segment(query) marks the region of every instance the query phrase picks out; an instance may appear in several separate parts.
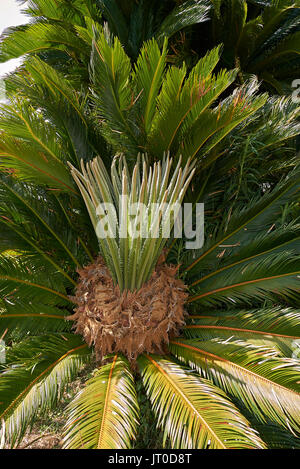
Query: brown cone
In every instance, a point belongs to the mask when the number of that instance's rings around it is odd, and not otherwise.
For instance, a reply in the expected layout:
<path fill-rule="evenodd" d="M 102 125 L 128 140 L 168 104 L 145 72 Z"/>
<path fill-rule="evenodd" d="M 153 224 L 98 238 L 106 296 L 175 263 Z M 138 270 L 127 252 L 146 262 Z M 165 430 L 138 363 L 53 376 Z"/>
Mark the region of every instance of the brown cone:
<path fill-rule="evenodd" d="M 135 360 L 138 355 L 144 352 L 151 353 L 163 353 L 164 346 L 169 343 L 169 338 L 177 336 L 184 322 L 184 304 L 187 297 L 186 288 L 183 282 L 175 277 L 177 271 L 176 267 L 163 264 L 161 258 L 149 281 L 138 291 L 125 291 L 120 293 L 119 287 L 114 285 L 110 274 L 101 257 L 99 257 L 95 262 L 78 271 L 80 279 L 76 289 L 75 296 L 71 298 L 77 306 L 74 314 L 66 319 L 75 321 L 75 332 L 82 335 L 89 346 L 94 345 L 97 358 L 101 360 L 106 354 L 121 352 L 131 361 Z"/>

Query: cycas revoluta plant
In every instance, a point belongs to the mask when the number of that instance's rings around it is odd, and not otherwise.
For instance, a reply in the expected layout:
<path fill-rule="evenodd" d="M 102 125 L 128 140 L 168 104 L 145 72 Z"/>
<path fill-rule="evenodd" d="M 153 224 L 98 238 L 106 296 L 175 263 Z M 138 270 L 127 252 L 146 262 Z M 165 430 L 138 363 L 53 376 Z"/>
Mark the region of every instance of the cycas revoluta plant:
<path fill-rule="evenodd" d="M 286 0 L 210 0 L 170 0 L 160 1 L 132 0 L 124 2 L 117 0 L 75 0 L 70 3 L 66 0 L 31 0 L 26 3 L 25 13 L 31 18 L 30 24 L 9 28 L 3 35 L 0 47 L 0 62 L 26 55 L 37 55 L 48 63 L 68 76 L 78 88 L 87 87 L 89 83 L 89 77 L 86 65 L 89 59 L 93 38 L 93 29 L 107 24 L 111 32 L 118 37 L 126 52 L 132 60 L 136 60 L 144 41 L 155 38 L 161 46 L 165 37 L 170 40 L 169 61 L 180 66 L 185 62 L 190 67 L 208 50 L 223 43 L 222 66 L 229 68 L 240 68 L 236 79 L 241 84 L 252 75 L 256 75 L 270 93 L 289 95 L 292 91 L 292 81 L 296 78 L 299 71 L 299 42 L 300 10 L 298 1 Z"/>
<path fill-rule="evenodd" d="M 240 157 L 238 129 L 254 128 L 260 138 L 269 136 L 270 149 L 280 145 L 283 153 L 298 131 L 295 112 L 289 107 L 280 107 L 287 134 L 278 132 L 274 139 L 269 135 L 267 123 L 261 119 L 267 96 L 257 94 L 257 84 L 251 81 L 222 100 L 221 93 L 232 84 L 235 72 L 212 73 L 220 53 L 216 49 L 208 53 L 188 75 L 185 67 L 166 67 L 167 44 L 161 50 L 153 40 L 145 44 L 133 69 L 119 41 L 106 32 L 97 29 L 93 43 L 91 74 L 93 84 L 92 99 L 45 62 L 32 57 L 26 64 L 26 73 L 10 78 L 11 89 L 19 88 L 18 96 L 10 95 L 10 104 L 2 106 L 0 145 L 1 168 L 0 191 L 0 283 L 1 299 L 0 334 L 11 340 L 0 376 L 0 401 L 1 441 L 3 445 L 16 446 L 39 412 L 45 412 L 57 402 L 68 383 L 93 357 L 93 342 L 99 357 L 93 376 L 69 405 L 63 443 L 64 448 L 127 448 L 134 444 L 141 415 L 136 389 L 141 382 L 163 434 L 162 445 L 174 448 L 238 448 L 299 447 L 299 361 L 294 355 L 295 341 L 299 340 L 299 225 L 296 220 L 285 221 L 282 208 L 289 212 L 299 194 L 300 174 L 293 166 L 283 173 L 279 184 L 269 183 L 269 172 L 246 204 L 238 198 L 229 205 L 227 186 Z M 108 214 L 97 211 L 98 202 L 113 202 L 118 222 L 126 220 L 115 199 L 119 194 L 128 195 L 134 201 L 145 200 L 207 202 L 205 244 L 200 250 L 186 250 L 184 240 L 170 239 L 163 256 L 158 260 L 164 241 L 161 237 L 145 239 L 131 237 L 101 240 L 98 245 L 96 215 L 105 229 Z M 121 335 L 135 325 L 140 311 L 161 329 L 158 344 L 153 343 L 153 331 L 143 331 L 143 346 L 141 350 L 119 337 L 113 341 L 104 340 L 110 317 L 124 322 L 118 329 Z M 101 305 L 110 301 L 107 290 L 116 295 L 116 311 Z M 142 160 L 142 169 L 135 165 L 137 152 L 148 152 L 148 160 Z M 258 145 L 254 140 L 245 153 L 249 167 L 251 151 Z M 118 156 L 111 165 L 111 155 L 118 151 L 126 153 L 126 160 Z M 77 335 L 73 332 L 70 317 L 80 323 Z M 163 151 L 170 151 L 175 163 L 175 171 Z M 168 331 L 161 326 L 166 319 L 173 321 Z M 231 135 L 232 152 L 223 150 Z M 136 310 L 134 305 L 139 294 L 144 302 Z M 160 232 L 162 218 L 154 216 Z M 136 223 L 136 218 L 127 218 L 127 223 Z M 110 348 L 113 353 L 100 360 Z M 169 305 L 167 318 L 164 300 Z M 255 126 L 255 114 L 260 122 Z"/>
<path fill-rule="evenodd" d="M 134 167 L 131 182 L 125 159 L 120 161 L 119 173 L 113 161 L 110 179 L 102 160 L 98 158 L 82 167 L 82 174 L 71 165 L 71 172 L 83 197 L 100 244 L 100 249 L 103 257 L 80 271 L 81 280 L 78 284 L 73 302 L 78 305 L 75 315 L 69 318 L 76 321 L 76 332 L 81 333 L 89 344 L 94 344 L 97 355 L 103 358 L 107 353 L 122 352 L 131 360 L 144 352 L 161 352 L 163 344 L 168 342 L 169 335 L 178 335 L 178 330 L 184 323 L 184 303 L 187 296 L 183 282 L 175 278 L 177 269 L 163 264 L 163 259 L 158 262 L 178 214 L 186 191 L 194 172 L 189 160 L 184 168 L 180 167 L 180 159 L 170 179 L 172 160 L 168 157 L 150 168 L 148 175 L 146 162 L 143 157 L 143 170 L 141 175 L 139 161 Z"/>
<path fill-rule="evenodd" d="M 92 45 L 93 33 L 93 27 L 101 27 L 106 23 L 113 34 L 117 36 L 128 54 L 132 59 L 136 59 L 144 42 L 154 37 L 161 45 L 165 37 L 169 39 L 192 25 L 207 21 L 211 5 L 208 0 L 186 0 L 177 4 L 172 0 L 159 1 L 131 0 L 124 2 L 120 0 L 77 0 L 70 2 L 66 0 L 31 0 L 26 2 L 24 12 L 31 20 L 29 24 L 9 28 L 3 33 L 0 50 L 0 62 L 26 55 L 37 55 L 51 65 L 69 75 L 70 79 L 75 81 L 81 86 L 89 80 L 86 65 L 89 58 Z M 25 0 L 19 0 L 22 5 Z"/>
<path fill-rule="evenodd" d="M 276 94 L 291 94 L 291 84 L 299 71 L 300 61 L 300 47 L 299 43 L 300 33 L 300 13 L 299 2 L 269 0 L 264 2 L 240 0 L 213 0 L 214 7 L 211 30 L 213 43 L 217 44 L 220 42 L 224 43 L 223 63 L 228 67 L 237 66 L 241 69 L 240 79 L 250 74 L 255 74 L 263 81 L 265 88 Z"/>

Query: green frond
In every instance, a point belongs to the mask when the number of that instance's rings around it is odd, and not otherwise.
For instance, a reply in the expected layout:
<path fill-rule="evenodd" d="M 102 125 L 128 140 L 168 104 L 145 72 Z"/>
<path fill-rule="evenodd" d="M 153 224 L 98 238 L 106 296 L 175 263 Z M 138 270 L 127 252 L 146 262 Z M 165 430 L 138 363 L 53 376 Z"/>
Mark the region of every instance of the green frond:
<path fill-rule="evenodd" d="M 299 192 L 299 187 L 300 181 L 298 172 L 291 172 L 288 176 L 271 191 L 251 202 L 242 209 L 236 210 L 231 216 L 229 220 L 225 217 L 218 233 L 212 239 L 208 239 L 206 245 L 202 248 L 200 253 L 192 253 L 194 259 L 186 268 L 187 272 L 192 271 L 188 276 L 195 275 L 196 271 L 200 271 L 215 265 L 218 261 L 220 256 L 224 255 L 228 248 L 230 253 L 232 253 L 232 248 L 246 246 L 252 240 L 256 233 L 260 232 L 261 226 L 268 230 L 277 219 L 280 212 L 280 207 L 284 206 L 288 201 L 295 200 Z"/>
<path fill-rule="evenodd" d="M 70 5 L 69 2 L 65 0 L 29 0 L 26 4 L 24 11 L 27 15 L 38 17 L 43 17 L 49 20 L 63 20 L 69 24 L 82 24 L 83 20 L 81 16 L 88 13 L 92 14 L 94 10 L 90 10 L 87 5 L 91 6 L 91 2 L 87 2 L 79 0 L 75 0 Z"/>
<path fill-rule="evenodd" d="M 6 302 L 0 306 L 0 337 L 4 334 L 6 340 L 13 336 L 16 332 L 19 339 L 29 335 L 35 335 L 53 332 L 70 332 L 72 325 L 70 321 L 66 321 L 65 317 L 71 313 L 66 309 L 60 308 L 43 304 L 29 304 L 18 300 L 16 303 Z"/>
<path fill-rule="evenodd" d="M 289 34 L 290 27 L 298 23 L 299 11 L 293 5 L 287 4 L 291 2 L 265 2 L 262 18 L 264 25 L 263 29 L 257 40 L 257 48 L 258 52 L 264 49 L 266 45 L 270 45 L 275 42 L 273 36 L 279 39 Z M 286 28 L 282 26 L 289 26 Z"/>
<path fill-rule="evenodd" d="M 45 156 L 44 144 L 38 148 L 27 140 L 14 137 L 8 132 L 0 136 L 0 167 L 3 171 L 10 167 L 20 178 L 26 181 L 34 181 L 39 180 L 40 184 L 47 185 L 52 188 L 70 192 L 76 194 L 76 189 L 68 171 L 64 163 L 58 159 L 54 154 Z M 5 118 L 2 113 L 1 121 L 3 117 L 3 126 L 5 129 Z"/>
<path fill-rule="evenodd" d="M 261 31 L 256 40 L 256 46 L 252 54 L 249 58 L 249 69 L 263 70 L 263 67 L 267 68 L 269 62 L 274 60 L 278 54 L 278 50 L 282 53 L 289 53 L 289 46 L 295 44 L 296 48 L 292 49 L 295 54 L 299 53 L 299 49 L 295 40 L 297 36 L 297 31 L 299 30 L 300 18 L 299 8 L 295 8 L 291 5 L 284 5 L 282 8 L 275 3 L 270 7 L 265 9 L 262 16 L 264 26 Z M 277 61 L 278 66 L 281 61 Z"/>
<path fill-rule="evenodd" d="M 15 75 L 6 81 L 6 86 L 9 95 L 16 96 L 14 95 L 19 94 L 29 100 L 36 113 L 41 114 L 46 121 L 50 121 L 53 125 L 60 138 L 60 143 L 63 143 L 62 151 L 74 164 L 78 164 L 80 159 L 89 159 L 101 150 L 101 154 L 106 152 L 105 140 L 101 139 L 101 146 L 99 150 L 98 143 L 100 143 L 99 130 L 93 125 L 88 107 L 88 92 L 73 85 L 72 80 L 43 61 L 34 57 L 32 57 L 26 61 L 25 68 L 28 73 L 26 81 L 23 74 Z"/>
<path fill-rule="evenodd" d="M 87 120 L 85 99 L 71 85 L 63 76 L 47 64 L 36 58 L 32 58 L 26 62 L 26 69 L 29 78 L 15 81 L 22 84 L 21 90 L 17 84 L 17 90 L 13 87 L 10 105 L 2 106 L 1 119 L 3 123 L 3 133 L 0 140 L 0 151 L 2 168 L 10 167 L 18 172 L 21 178 L 33 181 L 39 180 L 40 184 L 45 184 L 52 188 L 57 188 L 63 191 L 76 194 L 76 190 L 69 172 L 66 166 L 66 158 L 77 164 L 83 153 L 85 157 L 93 156 L 92 145 L 95 140 L 95 133 L 92 127 L 88 127 Z M 90 138 L 90 144 L 86 141 Z"/>
<path fill-rule="evenodd" d="M 235 0 L 217 1 L 213 0 L 214 7 L 213 26 L 214 40 L 217 42 L 225 42 L 226 46 L 225 53 L 225 60 L 229 63 L 231 63 L 236 54 L 246 22 L 248 6 L 247 2 L 243 0 Z"/>
<path fill-rule="evenodd" d="M 161 53 L 156 41 L 152 40 L 145 43 L 136 62 L 133 80 L 137 88 L 137 92 L 142 94 L 139 101 L 140 111 L 143 120 L 143 124 L 146 134 L 148 134 L 151 128 L 153 116 L 155 112 L 157 96 L 162 84 L 166 65 L 167 43 L 166 39 L 164 42 L 163 48 Z"/>
<path fill-rule="evenodd" d="M 279 2 L 275 1 L 265 2 L 257 2 L 257 8 L 253 7 L 253 1 L 249 2 L 242 0 L 214 0 L 214 11 L 211 30 L 214 45 L 223 42 L 224 48 L 222 59 L 224 64 L 228 67 L 239 65 L 241 69 L 239 78 L 242 83 L 244 77 L 254 73 L 263 83 L 264 88 L 269 88 L 274 94 L 290 94 L 290 79 L 285 90 L 284 80 L 289 76 L 291 69 L 291 62 L 299 57 L 299 38 L 300 12 L 298 6 L 292 2 Z M 298 76 L 292 73 L 292 77 Z"/>
<path fill-rule="evenodd" d="M 273 337 L 277 337 L 288 338 L 294 340 L 300 338 L 300 311 L 288 307 L 284 308 L 278 307 L 247 310 L 239 310 L 235 309 L 230 311 L 209 310 L 207 314 L 191 315 L 185 328 L 187 332 L 191 337 L 203 328 L 211 329 L 213 332 L 218 333 L 218 330 L 224 328 L 230 333 L 248 332 L 254 335 L 263 335 Z"/>
<path fill-rule="evenodd" d="M 2 37 L 0 52 L 0 62 L 4 62 L 27 54 L 36 54 L 44 51 L 48 49 L 53 49 L 69 51 L 76 51 L 78 54 L 87 52 L 85 43 L 71 31 L 58 24 L 41 23 L 41 22 L 6 29 Z"/>
<path fill-rule="evenodd" d="M 34 57 L 26 62 L 26 69 L 31 75 L 34 81 L 34 84 L 43 86 L 49 90 L 50 97 L 52 94 L 52 100 L 61 99 L 65 101 L 82 121 L 85 126 L 87 126 L 86 117 L 83 112 L 85 104 L 78 98 L 80 95 L 78 91 L 74 89 L 69 81 L 63 77 L 63 75 L 43 61 L 35 57 Z M 49 107 L 51 108 L 51 103 Z"/>
<path fill-rule="evenodd" d="M 264 70 L 265 67 L 279 66 L 281 65 L 281 61 L 285 60 L 286 56 L 290 57 L 292 53 L 293 54 L 297 54 L 299 56 L 300 52 L 299 43 L 300 36 L 300 32 L 295 32 L 297 33 L 291 35 L 283 41 L 273 50 L 271 55 L 266 53 L 259 63 L 255 62 L 255 69 L 259 71 Z M 251 69 L 253 71 L 253 65 Z"/>
<path fill-rule="evenodd" d="M 118 4 L 118 0 L 99 0 L 100 8 L 105 17 L 108 22 L 109 28 L 115 35 L 117 35 L 123 45 L 126 45 L 128 42 L 128 26 L 124 15 L 122 9 Z"/>
<path fill-rule="evenodd" d="M 94 377 L 87 382 L 84 389 L 80 392 L 68 406 L 68 419 L 65 428 L 64 449 L 129 449 L 136 435 L 138 422 L 138 415 L 139 411 L 133 377 L 127 361 L 121 357 L 116 355 L 110 363 L 99 368 L 95 373 Z"/>
<path fill-rule="evenodd" d="M 217 47 L 205 55 L 195 66 L 187 77 L 180 77 L 181 73 L 172 67 L 169 70 L 157 100 L 157 109 L 154 117 L 153 128 L 150 138 L 150 144 L 154 148 L 157 155 L 165 151 L 178 148 L 180 140 L 179 136 L 184 137 L 187 130 L 190 129 L 195 121 L 201 118 L 201 116 L 225 89 L 230 86 L 235 77 L 236 71 L 229 72 L 221 71 L 217 76 L 213 76 L 212 72 L 218 62 L 220 53 L 220 47 Z M 173 84 L 170 77 L 175 73 L 178 75 L 177 81 Z"/>
<path fill-rule="evenodd" d="M 187 0 L 178 5 L 162 22 L 158 31 L 155 36 L 158 42 L 161 43 L 163 42 L 163 38 L 168 38 L 172 36 L 177 32 L 182 29 L 191 25 L 203 23 L 209 19 L 209 13 L 211 9 L 210 1 L 202 0 L 198 1 L 192 0 Z"/>
<path fill-rule="evenodd" d="M 292 433 L 284 428 L 269 421 L 266 423 L 262 423 L 256 420 L 251 416 L 243 408 L 243 413 L 245 413 L 250 421 L 261 437 L 266 444 L 268 449 L 300 449 L 300 438 L 296 436 Z"/>
<path fill-rule="evenodd" d="M 81 263 L 77 258 L 78 250 L 76 234 L 70 229 L 66 229 L 65 218 L 58 209 L 55 199 L 51 198 L 48 194 L 44 194 L 41 189 L 37 191 L 33 187 L 18 183 L 12 178 L 0 178 L 0 201 L 3 204 L 0 211 L 1 216 L 19 223 L 22 216 L 22 223 L 27 224 L 27 233 L 29 232 L 28 225 L 33 222 L 34 228 L 32 231 L 39 232 L 39 237 L 49 238 L 49 245 L 58 244 L 58 249 L 61 261 L 64 256 L 71 261 L 73 265 L 80 267 Z M 45 205 L 41 202 L 43 195 L 45 196 Z M 55 210 L 55 216 L 52 215 Z M 15 249 L 13 246 L 9 249 Z"/>
<path fill-rule="evenodd" d="M 296 253 L 300 251 L 300 226 L 292 224 L 280 227 L 270 232 L 268 229 L 257 236 L 248 244 L 242 247 L 236 246 L 232 246 L 232 254 L 229 247 L 220 258 L 215 270 L 194 281 L 191 286 L 199 285 L 207 279 L 213 277 L 223 275 L 227 272 L 231 273 L 231 269 L 237 266 L 246 266 L 248 262 L 255 261 L 259 262 L 272 254 L 277 253 L 291 252 Z"/>
<path fill-rule="evenodd" d="M 238 265 L 227 271 L 224 275 L 220 274 L 206 279 L 201 282 L 201 287 L 196 287 L 188 301 L 192 302 L 196 301 L 205 305 L 222 303 L 222 302 L 234 304 L 248 303 L 250 298 L 264 299 L 277 297 L 282 298 L 293 298 L 294 294 L 299 291 L 300 285 L 299 273 L 300 275 L 299 256 L 291 252 L 287 251 L 282 253 L 270 255 L 259 262 L 251 261 L 242 266 Z"/>
<path fill-rule="evenodd" d="M 235 44 L 236 48 L 236 53 L 243 64 L 246 62 L 248 57 L 252 54 L 256 47 L 257 40 L 263 28 L 262 19 L 261 15 L 256 17 L 245 22 L 241 31 L 240 29 L 240 34 L 238 42 Z M 228 58 L 232 60 L 232 56 Z M 230 55 L 230 51 L 228 50 L 228 51 Z"/>
<path fill-rule="evenodd" d="M 300 113 L 299 106 L 295 103 L 291 97 L 272 97 L 270 96 L 265 104 L 254 116 L 252 130 L 251 128 L 251 124 L 245 132 L 250 133 L 250 139 L 253 133 L 253 142 L 250 147 L 250 150 L 256 149 L 265 152 L 266 149 L 273 148 L 298 135 L 300 128 L 299 120 L 297 118 Z"/>
<path fill-rule="evenodd" d="M 260 448 L 264 448 L 263 442 L 234 405 L 227 399 L 222 391 L 208 381 L 201 378 L 187 369 L 164 357 L 146 355 L 148 356 L 141 356 L 138 360 L 147 394 L 151 402 L 158 419 L 158 425 L 162 426 L 165 437 L 170 439 L 173 448 L 182 449 L 195 448 L 199 449 Z"/>
<path fill-rule="evenodd" d="M 66 290 L 66 281 L 59 272 L 55 271 L 48 265 L 46 269 L 44 262 L 42 261 L 42 268 L 35 259 L 26 258 L 25 256 L 1 256 L 0 261 L 0 291 L 2 299 L 12 301 L 19 298 L 23 301 L 26 299 L 33 302 L 42 304 L 66 306 L 72 304 L 71 300 L 68 298 Z"/>
<path fill-rule="evenodd" d="M 1 224 L 3 224 L 8 228 L 28 245 L 28 250 L 26 247 L 24 254 L 28 255 L 28 256 L 33 254 L 36 258 L 44 259 L 44 263 L 47 267 L 47 265 L 52 266 L 52 270 L 54 267 L 54 272 L 62 275 L 66 279 L 69 284 L 76 285 L 75 280 L 69 275 L 67 271 L 69 270 L 66 265 L 61 265 L 61 263 L 57 262 L 53 256 L 48 252 L 40 246 L 36 239 L 33 239 L 30 234 L 27 233 L 22 229 L 21 224 L 18 224 L 11 220 L 4 217 L 1 220 Z"/>
<path fill-rule="evenodd" d="M 211 152 L 232 130 L 260 109 L 265 103 L 267 99 L 267 94 L 260 94 L 256 95 L 258 88 L 258 83 L 256 79 L 251 79 L 239 88 L 236 88 L 233 93 L 212 110 L 204 112 L 202 116 L 198 119 L 190 130 L 184 150 L 183 155 L 199 156 L 200 160 L 200 168 L 204 169 L 210 166 L 218 157 L 218 153 Z"/>
<path fill-rule="evenodd" d="M 64 162 L 65 155 L 62 154 L 63 141 L 57 138 L 57 135 L 52 125 L 48 122 L 44 122 L 43 116 L 37 110 L 30 106 L 28 101 L 20 98 L 14 102 L 14 106 L 2 105 L 1 122 L 1 129 L 12 137 L 24 140 L 31 143 L 37 150 L 35 151 L 44 152 L 44 158 L 49 158 L 58 164 Z"/>
<path fill-rule="evenodd" d="M 117 140 L 119 135 L 129 145 L 128 148 L 136 148 L 136 137 L 130 119 L 128 119 L 128 111 L 132 106 L 134 99 L 129 79 L 131 70 L 130 60 L 124 51 L 118 38 L 114 38 L 104 31 L 100 30 L 94 39 L 91 60 L 91 78 L 94 89 L 94 100 L 96 111 L 100 119 L 104 120 L 104 124 L 110 127 L 108 135 L 115 134 Z"/>
<path fill-rule="evenodd" d="M 225 340 L 226 339 L 241 339 L 245 342 L 253 345 L 271 348 L 278 351 L 281 356 L 291 357 L 294 355 L 297 344 L 300 340 L 299 315 L 299 310 L 295 310 L 291 308 L 274 307 L 251 310 L 247 310 L 241 311 L 236 309 L 227 311 L 208 311 L 207 315 L 191 315 L 184 329 L 184 334 L 186 338 L 195 338 L 205 341 L 215 339 Z"/>
<path fill-rule="evenodd" d="M 26 339 L 7 352 L 7 366 L 1 374 L 0 387 L 0 419 L 1 423 L 0 440 L 13 446 L 21 440 L 26 430 L 31 424 L 36 416 L 37 412 L 43 412 L 54 406 L 61 395 L 65 387 L 76 375 L 83 365 L 89 361 L 90 351 L 80 338 L 71 334 L 57 334 Z"/>
<path fill-rule="evenodd" d="M 184 64 L 180 69 L 173 66 L 166 68 L 166 40 L 160 53 L 157 41 L 149 41 L 144 45 L 133 69 L 118 39 L 111 36 L 107 29 L 96 28 L 91 63 L 91 79 L 93 83 L 93 100 L 95 111 L 102 124 L 102 133 L 117 151 L 126 151 L 136 154 L 142 149 L 159 159 L 164 151 L 172 151 L 178 156 L 183 155 L 184 161 L 196 155 L 202 157 L 202 165 L 207 168 L 218 156 L 210 151 L 236 127 L 263 106 L 266 101 L 267 95 L 255 96 L 258 86 L 254 78 L 235 91 L 217 107 L 213 107 L 217 99 L 235 80 L 237 73 L 236 69 L 230 71 L 222 70 L 216 75 L 212 73 L 219 60 L 221 46 L 214 48 L 198 61 L 188 75 Z"/>
<path fill-rule="evenodd" d="M 200 341 L 219 340 L 219 341 L 234 340 L 242 340 L 244 343 L 258 347 L 264 347 L 277 353 L 278 357 L 289 358 L 295 356 L 295 350 L 297 350 L 297 345 L 299 338 L 295 339 L 278 336 L 274 336 L 266 334 L 255 333 L 243 329 L 233 328 L 232 329 L 226 327 L 218 326 L 215 328 L 209 325 L 202 327 L 188 328 L 184 330 L 184 336 L 188 339 L 196 339 Z"/>
<path fill-rule="evenodd" d="M 174 339 L 170 344 L 170 351 L 179 359 L 198 371 L 204 377 L 213 381 L 215 385 L 220 386 L 226 393 L 236 398 L 252 413 L 261 421 L 265 422 L 269 419 L 298 434 L 300 429 L 299 410 L 300 398 L 299 389 L 299 360 L 287 358 L 280 358 L 274 350 L 264 347 L 251 345 L 241 340 L 224 340 L 218 339 L 206 341 Z"/>

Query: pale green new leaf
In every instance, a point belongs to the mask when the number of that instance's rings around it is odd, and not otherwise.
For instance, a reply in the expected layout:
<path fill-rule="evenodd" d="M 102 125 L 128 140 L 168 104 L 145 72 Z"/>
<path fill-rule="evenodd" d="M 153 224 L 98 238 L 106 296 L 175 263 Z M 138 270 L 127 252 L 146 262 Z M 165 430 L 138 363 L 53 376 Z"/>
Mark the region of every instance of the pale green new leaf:
<path fill-rule="evenodd" d="M 101 159 L 95 159 L 85 167 L 82 162 L 80 173 L 74 166 L 70 165 L 72 175 L 78 186 L 89 212 L 98 239 L 102 254 L 111 273 L 120 290 L 129 289 L 133 290 L 138 289 L 150 278 L 159 257 L 170 235 L 181 206 L 182 201 L 194 173 L 193 164 L 188 160 L 185 167 L 181 167 L 180 158 L 171 177 L 172 160 L 168 155 L 161 161 L 154 163 L 153 167 L 147 168 L 146 157 L 142 156 L 142 166 L 139 156 L 131 177 L 125 159 L 120 158 L 118 172 L 116 166 L 117 156 L 112 165 L 110 178 Z"/>

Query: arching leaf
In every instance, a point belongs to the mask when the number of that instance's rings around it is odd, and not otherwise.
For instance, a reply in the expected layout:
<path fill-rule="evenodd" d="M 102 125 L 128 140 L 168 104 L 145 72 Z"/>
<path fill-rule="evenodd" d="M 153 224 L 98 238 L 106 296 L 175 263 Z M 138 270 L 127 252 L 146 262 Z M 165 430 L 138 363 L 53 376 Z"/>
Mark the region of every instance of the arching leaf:
<path fill-rule="evenodd" d="M 240 414 L 236 407 L 227 399 L 220 389 L 172 361 L 163 357 L 151 356 L 147 355 L 139 357 L 139 362 L 146 391 L 158 419 L 158 424 L 163 427 L 165 438 L 169 438 L 173 448 L 223 449 L 234 448 L 264 448 L 263 443 L 244 417 Z"/>
<path fill-rule="evenodd" d="M 132 441 L 135 437 L 138 423 L 138 407 L 133 377 L 126 360 L 116 355 L 110 363 L 97 370 L 94 377 L 86 383 L 85 387 L 68 406 L 68 420 L 65 429 L 64 448 L 69 449 L 123 449 L 130 448 Z"/>

